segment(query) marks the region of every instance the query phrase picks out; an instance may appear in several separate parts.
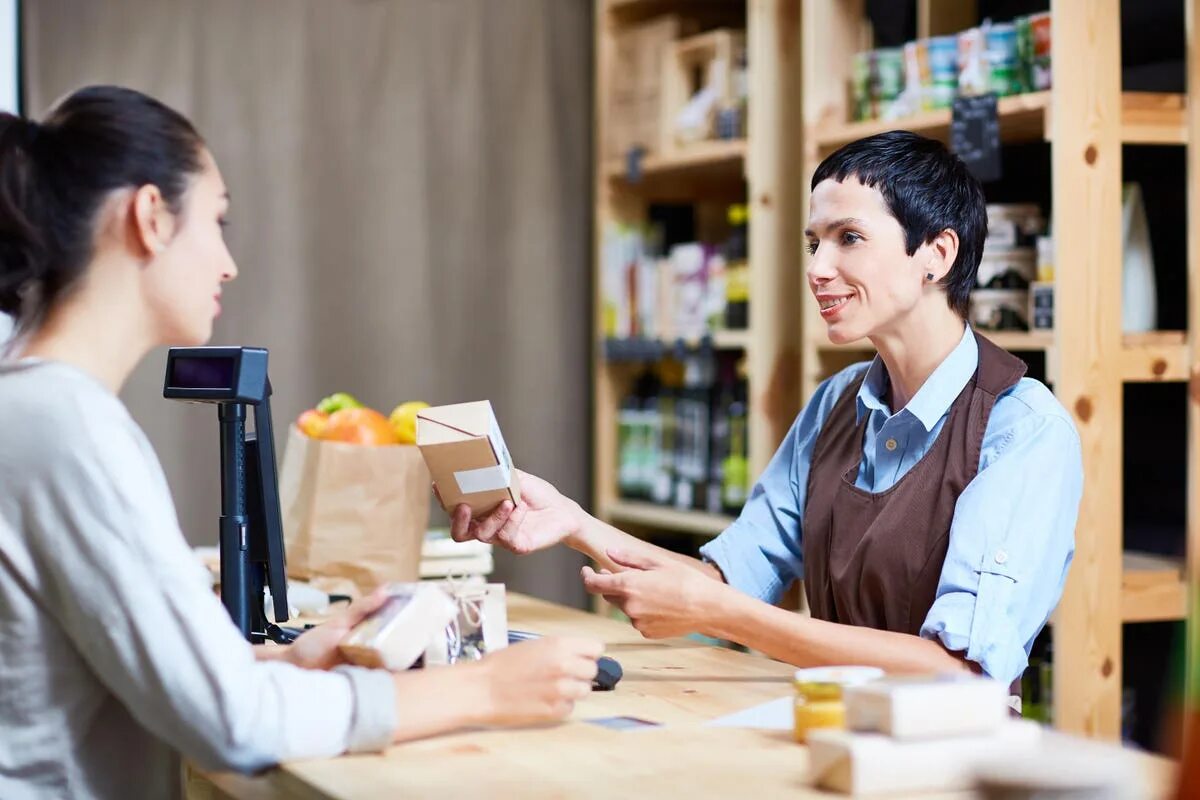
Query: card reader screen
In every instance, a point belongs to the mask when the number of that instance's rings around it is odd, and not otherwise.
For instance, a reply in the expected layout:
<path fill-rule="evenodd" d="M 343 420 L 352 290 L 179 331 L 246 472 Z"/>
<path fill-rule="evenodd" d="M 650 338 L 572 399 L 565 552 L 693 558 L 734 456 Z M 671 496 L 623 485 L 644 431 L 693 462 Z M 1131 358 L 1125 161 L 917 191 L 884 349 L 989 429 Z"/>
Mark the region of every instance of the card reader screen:
<path fill-rule="evenodd" d="M 234 381 L 235 359 L 226 357 L 190 358 L 178 358 L 171 359 L 171 370 L 168 385 L 173 388 L 192 389 L 231 389 Z"/>

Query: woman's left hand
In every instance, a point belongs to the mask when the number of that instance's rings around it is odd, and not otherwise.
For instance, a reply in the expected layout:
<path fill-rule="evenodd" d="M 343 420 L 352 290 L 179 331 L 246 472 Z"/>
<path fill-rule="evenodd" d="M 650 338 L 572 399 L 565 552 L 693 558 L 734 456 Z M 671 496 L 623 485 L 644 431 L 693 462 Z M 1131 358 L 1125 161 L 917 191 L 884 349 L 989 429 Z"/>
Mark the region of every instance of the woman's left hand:
<path fill-rule="evenodd" d="M 339 613 L 305 632 L 286 648 L 284 660 L 306 669 L 327 670 L 345 662 L 338 649 L 338 645 L 355 625 L 381 606 L 388 599 L 388 593 L 381 588 L 354 602 Z"/>
<path fill-rule="evenodd" d="M 719 595 L 730 588 L 684 564 L 646 554 L 609 550 L 606 555 L 623 570 L 612 574 L 606 570 L 598 572 L 588 566 L 582 567 L 582 576 L 585 587 L 590 593 L 600 595 L 623 611 L 642 635 L 652 639 L 673 637 L 695 632 L 707 633 L 711 628 L 710 610 L 719 607 Z"/>

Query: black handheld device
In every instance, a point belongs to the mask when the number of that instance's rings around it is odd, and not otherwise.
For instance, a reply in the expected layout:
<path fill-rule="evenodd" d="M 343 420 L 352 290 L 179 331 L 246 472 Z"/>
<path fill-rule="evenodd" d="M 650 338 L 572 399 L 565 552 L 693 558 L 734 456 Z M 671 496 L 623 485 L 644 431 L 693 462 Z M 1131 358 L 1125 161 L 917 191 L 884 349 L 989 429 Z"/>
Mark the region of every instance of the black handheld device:
<path fill-rule="evenodd" d="M 285 556 L 270 405 L 271 388 L 268 373 L 268 350 L 250 347 L 175 347 L 168 351 L 163 394 L 164 398 L 217 405 L 220 433 L 221 511 L 219 522 L 219 541 L 222 602 L 244 637 L 256 644 L 268 639 L 289 643 L 296 634 L 266 621 L 263 587 L 269 587 L 277 623 L 288 620 Z M 246 431 L 247 407 L 253 408 L 254 431 Z"/>

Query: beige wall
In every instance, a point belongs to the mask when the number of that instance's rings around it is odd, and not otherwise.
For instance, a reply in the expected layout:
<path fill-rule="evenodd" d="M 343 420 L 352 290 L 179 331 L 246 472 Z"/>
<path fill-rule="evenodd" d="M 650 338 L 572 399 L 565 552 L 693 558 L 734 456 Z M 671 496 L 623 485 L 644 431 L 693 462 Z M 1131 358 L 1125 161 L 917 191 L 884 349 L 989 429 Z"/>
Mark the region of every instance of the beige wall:
<path fill-rule="evenodd" d="M 585 0 L 119 0 L 40 0 L 25 4 L 26 111 L 39 116 L 56 97 L 87 83 L 120 83 L 151 92 L 190 116 L 211 145 L 232 193 L 229 242 L 242 274 L 228 291 L 214 342 L 270 347 L 277 427 L 330 391 L 347 390 L 384 409 L 411 397 L 436 403 L 491 398 L 518 465 L 542 474 L 581 500 L 588 484 L 588 305 L 591 4 Z M 163 356 L 158 352 L 134 375 L 123 396 L 155 444 L 170 480 L 185 532 L 193 543 L 214 542 L 219 503 L 215 410 L 161 400 Z M 524 559 L 501 558 L 498 574 L 515 589 L 579 603 L 578 558 L 562 550 Z"/>

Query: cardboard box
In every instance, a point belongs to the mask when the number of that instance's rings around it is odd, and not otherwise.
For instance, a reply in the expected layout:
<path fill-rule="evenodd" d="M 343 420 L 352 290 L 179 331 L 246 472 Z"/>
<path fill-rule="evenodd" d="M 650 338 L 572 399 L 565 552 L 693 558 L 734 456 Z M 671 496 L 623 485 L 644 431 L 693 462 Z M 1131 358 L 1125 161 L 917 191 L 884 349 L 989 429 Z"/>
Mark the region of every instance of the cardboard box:
<path fill-rule="evenodd" d="M 845 692 L 846 726 L 853 730 L 879 732 L 902 740 L 947 738 L 968 735 L 984 735 L 998 730 L 1009 717 L 1008 687 L 985 676 L 948 674 L 944 675 L 891 677 L 849 688 Z"/>
<path fill-rule="evenodd" d="M 476 516 L 485 514 L 507 499 L 516 505 L 520 499 L 519 480 L 489 400 L 429 408 L 418 413 L 417 442 L 445 508 L 449 512 L 462 503 L 468 505 Z"/>
<path fill-rule="evenodd" d="M 339 645 L 339 650 L 348 661 L 360 666 L 398 671 L 408 669 L 422 656 L 431 642 L 441 634 L 458 613 L 458 607 L 442 588 L 433 584 L 409 583 L 395 583 L 388 586 L 389 598 L 382 606 L 353 628 Z"/>
<path fill-rule="evenodd" d="M 816 787 L 857 796 L 966 791 L 973 788 L 978 770 L 994 761 L 1004 762 L 1011 768 L 1038 751 L 1043 733 L 1037 724 L 1026 720 L 1008 720 L 993 733 L 913 742 L 900 741 L 879 733 L 861 733 L 832 729 L 813 730 L 808 735 L 809 782 Z"/>

